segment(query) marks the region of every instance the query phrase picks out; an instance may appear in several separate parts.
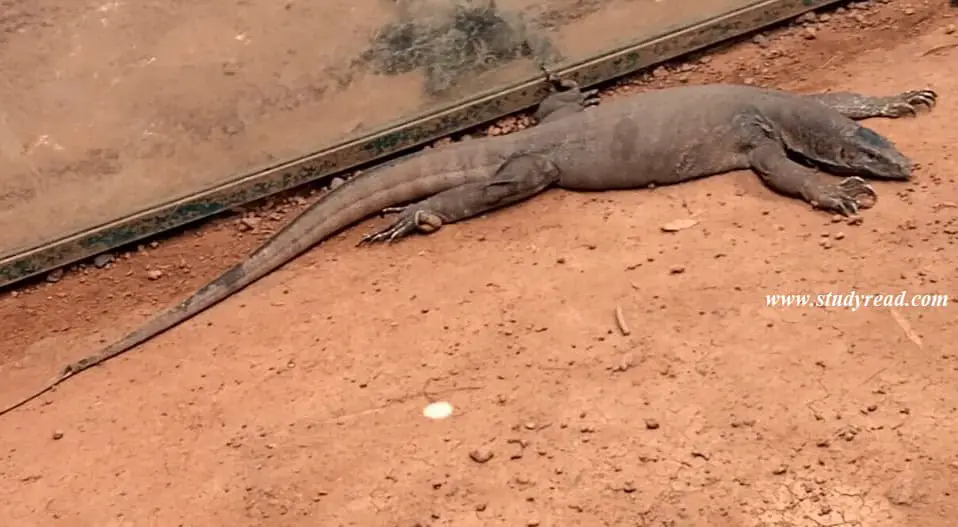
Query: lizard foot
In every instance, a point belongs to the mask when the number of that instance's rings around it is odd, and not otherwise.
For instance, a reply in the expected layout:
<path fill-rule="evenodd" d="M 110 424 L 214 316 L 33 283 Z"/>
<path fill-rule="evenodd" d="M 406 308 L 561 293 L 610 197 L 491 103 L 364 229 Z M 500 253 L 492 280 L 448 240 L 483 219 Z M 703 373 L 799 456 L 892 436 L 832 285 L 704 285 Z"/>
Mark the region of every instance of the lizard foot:
<path fill-rule="evenodd" d="M 575 92 L 579 94 L 575 102 L 584 107 L 593 106 L 599 104 L 598 89 L 581 90 L 581 85 L 577 82 L 571 79 L 562 79 L 546 68 L 540 65 L 540 69 L 544 72 L 546 79 L 552 86 L 555 93 L 568 94 L 563 99 L 569 100 L 568 92 Z"/>
<path fill-rule="evenodd" d="M 809 200 L 816 208 L 839 213 L 846 216 L 857 214 L 859 209 L 871 208 L 877 200 L 877 194 L 872 187 L 862 178 L 854 176 L 846 178 L 835 184 L 824 185 L 818 188 L 813 199 Z"/>
<path fill-rule="evenodd" d="M 383 209 L 382 213 L 400 213 L 399 217 L 389 226 L 379 231 L 365 235 L 357 245 L 367 245 L 384 242 L 391 243 L 417 230 L 423 233 L 430 233 L 439 229 L 443 224 L 443 220 L 435 213 L 415 207 L 390 207 Z"/>
<path fill-rule="evenodd" d="M 590 89 L 592 90 L 581 91 L 577 91 L 578 96 L 575 104 L 578 104 L 581 108 L 585 108 L 598 105 L 600 101 L 597 89 Z"/>
<path fill-rule="evenodd" d="M 580 89 L 580 85 L 576 81 L 569 79 L 563 79 L 561 78 L 542 64 L 540 64 L 539 69 L 543 72 L 546 81 L 550 83 L 554 91 L 561 92 Z"/>
<path fill-rule="evenodd" d="M 888 98 L 886 103 L 881 109 L 880 117 L 895 118 L 902 117 L 908 115 L 913 116 L 917 116 L 919 106 L 925 106 L 929 111 L 935 106 L 937 99 L 937 93 L 930 89 L 914 90 L 902 93 Z"/>

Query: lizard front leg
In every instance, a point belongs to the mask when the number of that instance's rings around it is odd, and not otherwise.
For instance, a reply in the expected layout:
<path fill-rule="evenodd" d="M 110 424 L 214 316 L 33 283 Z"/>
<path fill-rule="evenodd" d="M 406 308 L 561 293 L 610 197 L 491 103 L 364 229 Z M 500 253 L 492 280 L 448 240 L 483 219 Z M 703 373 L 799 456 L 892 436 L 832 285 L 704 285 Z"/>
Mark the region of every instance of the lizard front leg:
<path fill-rule="evenodd" d="M 823 93 L 810 94 L 806 96 L 830 107 L 851 119 L 859 120 L 878 117 L 891 118 L 897 118 L 907 116 L 916 116 L 919 108 L 923 106 L 930 110 L 934 107 L 937 99 L 937 93 L 930 89 L 908 91 L 892 96 L 871 96 L 847 92 Z"/>
<path fill-rule="evenodd" d="M 546 80 L 552 84 L 554 92 L 545 98 L 538 106 L 534 115 L 538 123 L 547 122 L 580 112 L 599 103 L 598 90 L 594 89 L 583 91 L 578 83 L 569 79 L 561 79 L 543 67 L 544 72 L 546 76 Z"/>
<path fill-rule="evenodd" d="M 444 225 L 464 220 L 526 199 L 541 192 L 559 180 L 559 169 L 545 156 L 534 154 L 518 154 L 506 160 L 489 180 L 461 185 L 404 207 L 384 209 L 384 212 L 399 212 L 398 218 L 386 228 L 365 236 L 360 240 L 359 245 L 381 242 L 392 242 L 417 230 L 424 233 L 434 232 Z"/>
<path fill-rule="evenodd" d="M 855 176 L 837 180 L 826 176 L 818 171 L 795 162 L 789 159 L 783 147 L 775 142 L 770 141 L 752 149 L 748 155 L 750 165 L 769 187 L 782 194 L 804 200 L 817 208 L 849 216 L 857 213 L 860 208 L 869 208 L 874 205 L 877 195 L 873 188 L 862 178 Z"/>

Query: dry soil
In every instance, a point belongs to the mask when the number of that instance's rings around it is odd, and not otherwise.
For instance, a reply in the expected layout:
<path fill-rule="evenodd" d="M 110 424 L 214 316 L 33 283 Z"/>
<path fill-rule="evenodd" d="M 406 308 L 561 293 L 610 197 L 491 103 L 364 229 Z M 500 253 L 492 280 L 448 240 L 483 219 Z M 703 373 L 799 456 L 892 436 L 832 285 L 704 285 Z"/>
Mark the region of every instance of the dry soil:
<path fill-rule="evenodd" d="M 941 93 L 938 107 L 916 119 L 871 121 L 920 165 L 912 183 L 875 183 L 881 198 L 852 225 L 773 193 L 746 172 L 655 190 L 584 195 L 558 190 L 506 210 L 388 247 L 357 249 L 353 245 L 378 219 L 344 233 L 206 313 L 0 420 L 0 514 L 10 526 L 80 525 L 697 526 L 947 526 L 958 516 L 956 308 L 780 308 L 765 306 L 766 294 L 864 293 L 955 294 L 958 193 L 956 186 L 958 19 L 943 1 L 859 4 L 827 12 L 607 88 L 608 96 L 661 86 L 718 81 L 743 82 L 803 91 L 848 89 L 883 95 L 929 86 Z M 103 268 L 74 269 L 53 284 L 41 281 L 0 295 L 0 401 L 10 401 L 41 384 L 67 362 L 91 353 L 233 264 L 309 200 L 294 195 L 125 253 Z M 449 401 L 455 412 L 444 421 L 423 418 L 423 408 L 432 401 Z M 662 225 L 691 218 L 695 227 L 663 233 Z M 632 332 L 624 336 L 615 323 L 617 307 Z"/>

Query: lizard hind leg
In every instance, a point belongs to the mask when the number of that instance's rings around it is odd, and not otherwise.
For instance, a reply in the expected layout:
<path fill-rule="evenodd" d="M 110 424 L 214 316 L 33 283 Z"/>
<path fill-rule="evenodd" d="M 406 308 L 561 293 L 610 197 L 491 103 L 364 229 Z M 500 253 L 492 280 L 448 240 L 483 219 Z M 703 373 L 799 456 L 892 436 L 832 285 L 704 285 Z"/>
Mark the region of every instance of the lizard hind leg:
<path fill-rule="evenodd" d="M 924 107 L 930 111 L 936 105 L 938 94 L 932 89 L 921 89 L 903 92 L 893 96 L 871 96 L 848 92 L 820 93 L 811 94 L 807 96 L 839 112 L 846 117 L 857 120 L 880 117 L 885 118 L 898 118 L 908 116 L 917 116 L 919 108 Z"/>
<path fill-rule="evenodd" d="M 559 180 L 559 169 L 545 156 L 534 154 L 517 154 L 506 159 L 492 177 L 487 180 L 460 185 L 404 207 L 391 207 L 383 210 L 387 213 L 397 212 L 398 216 L 390 225 L 378 231 L 365 235 L 357 245 L 365 245 L 383 242 L 391 243 L 416 231 L 427 233 L 436 232 L 442 225 L 458 222 L 526 199 L 541 192 Z"/>

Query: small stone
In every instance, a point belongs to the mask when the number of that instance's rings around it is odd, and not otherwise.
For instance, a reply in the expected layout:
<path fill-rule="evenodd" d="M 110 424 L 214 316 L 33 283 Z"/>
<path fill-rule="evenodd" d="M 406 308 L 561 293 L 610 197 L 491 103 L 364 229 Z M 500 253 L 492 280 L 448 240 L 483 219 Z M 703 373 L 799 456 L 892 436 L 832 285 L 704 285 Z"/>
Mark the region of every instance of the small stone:
<path fill-rule="evenodd" d="M 845 236 L 845 234 L 843 232 L 839 231 L 833 235 L 833 238 L 836 240 L 840 240 L 844 238 Z"/>
<path fill-rule="evenodd" d="M 253 216 L 247 216 L 240 219 L 238 227 L 239 227 L 240 231 L 250 231 L 255 229 L 260 223 L 260 218 Z"/>
<path fill-rule="evenodd" d="M 654 419 L 645 419 L 645 425 L 647 429 L 651 430 L 655 430 L 660 428 L 660 425 L 658 421 Z"/>
<path fill-rule="evenodd" d="M 93 265 L 97 268 L 103 268 L 113 262 L 114 258 L 112 254 L 107 253 L 103 253 L 95 257 L 93 261 Z"/>
<path fill-rule="evenodd" d="M 154 281 L 158 280 L 164 276 L 164 273 L 160 270 L 156 269 L 152 269 L 147 271 L 147 275 L 146 275 L 149 280 Z"/>
<path fill-rule="evenodd" d="M 915 9 L 910 7 L 903 9 L 903 13 L 908 16 L 914 15 L 915 13 Z"/>
<path fill-rule="evenodd" d="M 330 190 L 334 190 L 339 187 L 345 183 L 344 179 L 340 177 L 335 177 L 330 181 L 329 186 L 328 186 Z"/>
<path fill-rule="evenodd" d="M 539 427 L 538 426 L 535 422 L 530 421 L 523 424 L 524 427 L 528 430 L 535 430 Z"/>
<path fill-rule="evenodd" d="M 669 272 L 671 274 L 680 274 L 685 272 L 685 267 L 680 265 L 675 265 L 670 267 Z"/>
<path fill-rule="evenodd" d="M 783 464 L 773 469 L 772 474 L 777 475 L 781 475 L 785 474 L 788 470 L 788 466 L 784 464 Z"/>
<path fill-rule="evenodd" d="M 802 36 L 807 40 L 814 40 L 817 36 L 817 30 L 812 27 L 806 27 L 803 29 Z"/>
<path fill-rule="evenodd" d="M 64 277 L 64 272 L 62 268 L 56 269 L 47 274 L 46 281 L 50 283 L 55 283 L 60 281 Z"/>
<path fill-rule="evenodd" d="M 627 481 L 623 483 L 622 491 L 628 494 L 630 494 L 636 491 L 637 490 L 633 482 L 631 481 Z"/>
<path fill-rule="evenodd" d="M 956 32 L 956 25 L 954 24 L 948 24 L 944 29 L 945 34 L 952 34 Z"/>
<path fill-rule="evenodd" d="M 632 355 L 627 353 L 621 358 L 619 364 L 614 367 L 614 371 L 619 372 L 623 372 L 628 371 L 632 367 L 634 363 L 634 359 Z"/>
<path fill-rule="evenodd" d="M 64 434 L 61 430 L 57 430 L 53 432 L 52 437 L 53 440 L 59 440 L 63 438 Z"/>
<path fill-rule="evenodd" d="M 843 428 L 837 435 L 841 438 L 848 442 L 850 442 L 854 440 L 857 434 L 857 430 L 853 428 Z"/>
<path fill-rule="evenodd" d="M 469 452 L 469 457 L 475 462 L 480 464 L 484 464 L 490 460 L 494 457 L 494 453 L 490 450 L 485 448 L 479 448 L 481 449 L 476 449 Z"/>

